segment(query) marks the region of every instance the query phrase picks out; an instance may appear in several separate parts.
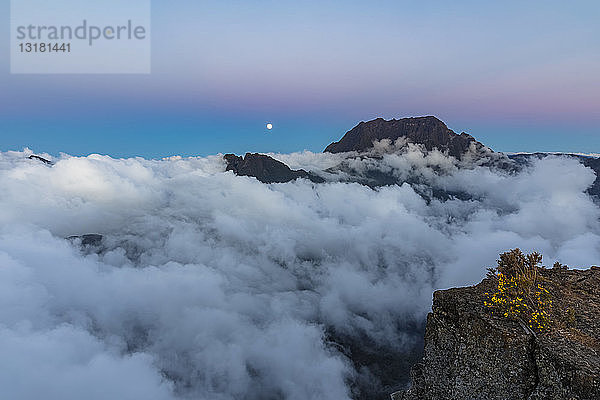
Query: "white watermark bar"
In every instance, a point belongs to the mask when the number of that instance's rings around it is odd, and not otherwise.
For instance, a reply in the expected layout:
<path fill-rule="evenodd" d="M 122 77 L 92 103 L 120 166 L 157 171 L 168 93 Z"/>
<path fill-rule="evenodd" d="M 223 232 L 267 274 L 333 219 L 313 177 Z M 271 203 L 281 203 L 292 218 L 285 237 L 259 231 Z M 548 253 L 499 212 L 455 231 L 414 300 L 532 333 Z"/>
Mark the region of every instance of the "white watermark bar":
<path fill-rule="evenodd" d="M 151 0 L 104 0 L 100 1 L 86 0 L 11 0 L 11 74 L 107 74 L 111 73 L 128 74 L 149 74 L 151 70 Z"/>

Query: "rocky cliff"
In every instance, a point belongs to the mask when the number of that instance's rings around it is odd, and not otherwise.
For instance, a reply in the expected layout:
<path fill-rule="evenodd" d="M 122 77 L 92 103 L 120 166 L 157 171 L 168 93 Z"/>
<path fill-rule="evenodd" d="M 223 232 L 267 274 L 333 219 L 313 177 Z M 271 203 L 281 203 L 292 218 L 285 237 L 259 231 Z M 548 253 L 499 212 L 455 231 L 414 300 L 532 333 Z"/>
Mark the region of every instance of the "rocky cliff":
<path fill-rule="evenodd" d="M 466 400 L 515 400 L 519 399 L 538 400 L 546 399 L 585 400 L 600 399 L 600 268 L 594 267 L 588 270 L 540 269 L 540 274 L 553 299 L 552 323 L 548 329 L 536 332 L 516 321 L 492 314 L 483 304 L 488 294 L 494 290 L 495 282 L 488 278 L 476 286 L 439 291 L 434 294 L 432 313 L 428 314 L 425 338 L 424 358 L 411 370 L 412 386 L 408 391 L 392 394 L 393 400 L 439 400 L 443 399 Z"/>

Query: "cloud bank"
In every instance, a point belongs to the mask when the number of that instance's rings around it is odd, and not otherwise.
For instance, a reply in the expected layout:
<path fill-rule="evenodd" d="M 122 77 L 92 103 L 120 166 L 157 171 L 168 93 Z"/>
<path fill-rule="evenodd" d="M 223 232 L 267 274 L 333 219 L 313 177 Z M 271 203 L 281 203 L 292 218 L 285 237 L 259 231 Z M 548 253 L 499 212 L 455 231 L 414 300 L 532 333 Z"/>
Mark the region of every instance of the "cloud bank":
<path fill-rule="evenodd" d="M 226 172 L 221 156 L 157 160 L 61 156 L 51 167 L 27 158 L 31 151 L 0 153 L 0 350 L 4 361 L 0 371 L 0 398 L 105 399 L 347 399 L 359 395 L 361 376 L 377 372 L 361 370 L 345 346 L 349 340 L 399 355 L 419 342 L 413 329 L 428 313 L 433 289 L 477 283 L 502 251 L 515 247 L 543 252 L 547 264 L 557 261 L 576 267 L 588 267 L 600 260 L 600 209 L 585 192 L 595 179 L 594 173 L 571 158 L 547 157 L 515 175 L 481 166 L 465 169 L 439 152 L 425 153 L 415 145 L 400 154 L 385 154 L 376 160 L 349 160 L 355 171 L 379 168 L 397 177 L 399 184 L 376 189 L 343 181 L 345 172 L 328 170 L 343 161 L 343 155 L 304 153 L 273 155 L 293 168 L 312 170 L 330 177 L 331 183 L 315 184 L 304 180 L 271 186 Z M 420 186 L 469 194 L 468 198 L 424 199 L 414 184 L 401 183 L 416 175 Z M 65 237 L 97 232 L 105 236 L 99 248 L 84 248 Z"/>

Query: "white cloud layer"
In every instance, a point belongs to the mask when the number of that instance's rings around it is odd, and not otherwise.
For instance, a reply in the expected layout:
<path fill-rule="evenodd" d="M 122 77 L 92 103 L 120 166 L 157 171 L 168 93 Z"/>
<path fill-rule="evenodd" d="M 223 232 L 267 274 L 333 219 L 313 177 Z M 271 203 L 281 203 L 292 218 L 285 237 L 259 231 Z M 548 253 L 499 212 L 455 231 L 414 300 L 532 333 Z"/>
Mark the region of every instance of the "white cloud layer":
<path fill-rule="evenodd" d="M 556 260 L 577 267 L 588 267 L 600 260 L 600 210 L 585 192 L 595 179 L 593 172 L 571 159 L 552 156 L 539 161 L 515 176 L 485 168 L 457 169 L 455 161 L 436 151 L 426 155 L 411 145 L 405 154 L 384 155 L 381 160 L 352 161 L 356 170 L 378 167 L 402 179 L 415 175 L 432 187 L 470 194 L 471 200 L 426 201 L 408 184 L 373 189 L 354 183 L 315 184 L 305 181 L 268 185 L 227 172 L 220 156 L 161 160 L 117 159 L 95 155 L 83 158 L 63 156 L 51 167 L 26 158 L 30 151 L 0 153 L 0 355 L 0 399 L 95 399 L 343 399 L 352 396 L 349 383 L 358 372 L 332 342 L 329 333 L 365 338 L 387 349 L 403 349 L 415 341 L 406 328 L 408 322 L 421 321 L 430 308 L 432 289 L 477 283 L 502 251 L 516 247 L 543 252 L 549 265 Z M 339 164 L 343 156 L 306 152 L 274 156 L 293 167 L 321 171 Z M 83 252 L 65 237 L 95 232 L 105 235 L 102 253 Z"/>

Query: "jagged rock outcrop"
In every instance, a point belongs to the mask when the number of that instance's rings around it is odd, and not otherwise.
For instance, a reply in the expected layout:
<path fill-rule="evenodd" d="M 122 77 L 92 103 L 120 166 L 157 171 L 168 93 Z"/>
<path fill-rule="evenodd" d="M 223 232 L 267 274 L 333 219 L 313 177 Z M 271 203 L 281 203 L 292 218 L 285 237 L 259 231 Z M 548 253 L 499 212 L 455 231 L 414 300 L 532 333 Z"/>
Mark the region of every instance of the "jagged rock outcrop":
<path fill-rule="evenodd" d="M 227 163 L 226 171 L 232 171 L 237 175 L 254 177 L 264 183 L 285 183 L 300 178 L 308 179 L 316 183 L 321 183 L 325 180 L 318 176 L 303 170 L 291 170 L 287 165 L 264 154 L 252 153 L 247 153 L 244 157 L 233 155 L 235 154 L 227 154 L 223 157 Z"/>
<path fill-rule="evenodd" d="M 380 118 L 367 122 L 362 122 L 344 135 L 342 139 L 327 146 L 324 152 L 336 153 L 354 151 L 363 152 L 373 148 L 373 142 L 388 139 L 393 142 L 400 138 L 405 138 L 408 142 L 422 144 L 429 152 L 435 148 L 441 151 L 447 151 L 449 155 L 460 158 L 469 150 L 472 144 L 479 148 L 485 147 L 471 136 L 465 133 L 457 134 L 451 130 L 441 121 L 432 115 L 424 117 L 416 117 L 387 120 Z"/>
<path fill-rule="evenodd" d="M 97 247 L 102 245 L 103 235 L 99 234 L 85 234 L 78 236 L 69 236 L 67 239 L 72 242 L 80 242 L 81 246 L 92 246 Z"/>
<path fill-rule="evenodd" d="M 53 164 L 52 161 L 46 159 L 40 156 L 34 155 L 30 155 L 27 159 L 40 161 L 48 165 L 52 165 Z"/>
<path fill-rule="evenodd" d="M 535 333 L 524 325 L 501 316 L 496 316 L 483 306 L 486 294 L 494 291 L 495 283 L 489 278 L 476 286 L 439 291 L 434 294 L 432 313 L 428 314 L 425 338 L 424 358 L 411 370 L 412 386 L 408 391 L 392 394 L 393 400 L 522 400 L 585 400 L 600 399 L 600 268 L 594 267 L 588 270 L 539 269 L 540 273 L 553 298 L 552 324 L 549 329 Z"/>

